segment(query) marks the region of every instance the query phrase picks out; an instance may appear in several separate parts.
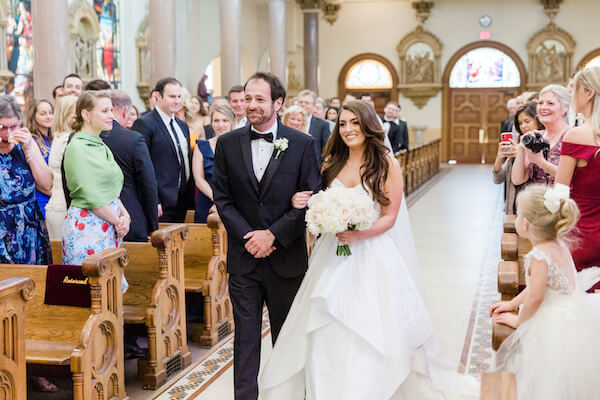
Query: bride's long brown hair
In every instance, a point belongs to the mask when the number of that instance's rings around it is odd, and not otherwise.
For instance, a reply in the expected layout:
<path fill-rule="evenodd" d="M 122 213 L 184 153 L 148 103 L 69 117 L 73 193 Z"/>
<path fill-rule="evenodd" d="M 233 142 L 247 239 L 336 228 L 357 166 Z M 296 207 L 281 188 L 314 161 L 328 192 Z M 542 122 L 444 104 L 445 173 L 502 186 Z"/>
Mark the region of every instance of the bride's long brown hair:
<path fill-rule="evenodd" d="M 360 168 L 361 182 L 363 188 L 369 188 L 373 195 L 373 199 L 383 206 L 389 205 L 390 199 L 385 195 L 384 186 L 387 179 L 389 170 L 388 149 L 384 143 L 384 132 L 372 106 L 364 101 L 358 100 L 346 103 L 341 109 L 338 115 L 337 122 L 323 152 L 324 161 L 321 172 L 324 187 L 328 187 L 346 164 L 349 156 L 349 149 L 342 139 L 339 130 L 339 122 L 341 114 L 345 109 L 351 112 L 357 117 L 362 132 L 365 136 L 365 142 L 364 161 Z"/>

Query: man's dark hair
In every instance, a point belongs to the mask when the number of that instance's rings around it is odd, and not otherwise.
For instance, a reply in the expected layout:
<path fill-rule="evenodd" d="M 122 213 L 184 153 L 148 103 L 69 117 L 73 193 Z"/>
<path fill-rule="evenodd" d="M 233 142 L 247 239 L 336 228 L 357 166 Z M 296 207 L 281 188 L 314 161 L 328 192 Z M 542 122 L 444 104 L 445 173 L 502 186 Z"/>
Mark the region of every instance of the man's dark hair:
<path fill-rule="evenodd" d="M 61 85 L 59 85 L 55 87 L 52 92 L 52 96 L 55 100 L 56 98 L 56 97 L 58 89 L 60 89 L 64 87 Z"/>
<path fill-rule="evenodd" d="M 153 91 L 159 92 L 162 98 L 166 85 L 171 84 L 175 84 L 181 86 L 182 86 L 180 82 L 176 79 L 172 77 L 166 77 L 168 78 L 163 78 L 159 80 L 156 84 L 155 88 Z"/>
<path fill-rule="evenodd" d="M 229 91 L 227 97 L 229 98 L 231 97 L 231 93 L 237 93 L 244 92 L 244 87 L 240 85 L 234 85 Z"/>
<path fill-rule="evenodd" d="M 250 77 L 247 81 L 244 86 L 244 90 L 250 81 L 257 79 L 265 80 L 269 84 L 271 91 L 271 96 L 272 102 L 279 98 L 282 98 L 282 102 L 285 102 L 286 91 L 283 85 L 279 79 L 274 75 L 270 73 L 262 72 L 257 72 Z"/>
<path fill-rule="evenodd" d="M 228 101 L 228 96 L 213 96 L 211 99 L 211 104 L 216 100 L 224 99 L 224 100 Z"/>
<path fill-rule="evenodd" d="M 109 82 L 106 81 L 101 79 L 96 79 L 87 83 L 84 88 L 85 91 L 90 90 L 111 90 L 112 88 Z"/>
<path fill-rule="evenodd" d="M 62 86 L 64 86 L 66 79 L 71 78 L 76 78 L 82 81 L 83 83 L 83 81 L 79 75 L 75 73 L 71 73 L 67 75 L 66 75 L 63 80 Z"/>

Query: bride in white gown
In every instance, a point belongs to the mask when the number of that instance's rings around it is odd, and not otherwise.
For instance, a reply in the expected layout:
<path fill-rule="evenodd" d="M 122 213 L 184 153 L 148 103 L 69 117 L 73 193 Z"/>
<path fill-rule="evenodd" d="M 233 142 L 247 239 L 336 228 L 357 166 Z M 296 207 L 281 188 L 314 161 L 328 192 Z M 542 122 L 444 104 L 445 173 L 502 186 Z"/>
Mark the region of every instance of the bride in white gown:
<path fill-rule="evenodd" d="M 325 151 L 326 156 L 322 173 L 324 186 L 343 186 L 349 191 L 365 190 L 374 198 L 378 215 L 370 229 L 363 231 L 348 231 L 335 235 L 322 235 L 314 248 L 307 273 L 298 292 L 269 359 L 263 369 L 259 382 L 262 400 L 338 400 L 434 399 L 477 398 L 480 386 L 475 378 L 458 374 L 442 348 L 419 292 L 418 265 L 403 194 L 401 169 L 395 159 L 389 156 L 383 142 L 383 135 L 372 107 L 361 101 L 354 101 L 344 106 Z M 293 203 L 296 208 L 304 208 L 311 193 L 302 192 L 294 196 Z M 338 242 L 351 245 L 352 256 L 335 256 Z"/>

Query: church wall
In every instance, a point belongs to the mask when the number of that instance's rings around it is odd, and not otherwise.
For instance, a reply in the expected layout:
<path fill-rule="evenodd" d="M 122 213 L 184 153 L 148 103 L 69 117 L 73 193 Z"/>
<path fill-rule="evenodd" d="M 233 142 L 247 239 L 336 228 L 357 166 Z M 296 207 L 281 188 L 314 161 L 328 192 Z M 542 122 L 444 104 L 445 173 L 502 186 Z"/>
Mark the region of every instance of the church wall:
<path fill-rule="evenodd" d="M 337 21 L 331 25 L 321 18 L 319 28 L 320 94 L 325 97 L 337 95 L 337 83 L 340 70 L 350 58 L 360 53 L 371 52 L 377 53 L 387 58 L 398 68 L 399 63 L 396 47 L 401 38 L 415 28 L 417 24 L 414 10 L 409 1 L 361 0 L 348 0 L 343 2 Z M 444 46 L 441 61 L 443 70 L 453 54 L 463 46 L 479 39 L 479 33 L 483 30 L 490 31 L 490 39 L 504 44 L 515 50 L 527 67 L 528 59 L 525 46 L 531 36 L 546 25 L 549 21 L 543 11 L 543 7 L 538 0 L 498 0 L 491 4 L 477 0 L 437 0 L 429 18 L 424 26 L 441 40 Z M 599 25 L 581 23 L 587 15 L 600 15 L 600 2 L 591 2 L 583 0 L 572 0 L 563 3 L 555 21 L 558 26 L 568 31 L 578 43 L 573 59 L 573 69 L 582 57 L 590 51 L 600 46 L 596 39 L 600 34 Z M 411 101 L 401 95 L 399 100 L 403 108 L 403 116 L 410 126 L 425 125 L 424 141 L 441 137 L 442 102 L 440 93 L 419 110 Z M 479 26 L 479 17 L 486 14 L 493 18 L 493 24 L 485 30 Z"/>
<path fill-rule="evenodd" d="M 139 96 L 137 88 L 137 53 L 135 40 L 137 35 L 139 26 L 148 13 L 148 0 L 129 0 L 120 2 L 120 27 L 121 31 L 120 56 L 121 89 L 132 97 L 133 104 L 142 112 L 145 108 L 144 102 Z"/>

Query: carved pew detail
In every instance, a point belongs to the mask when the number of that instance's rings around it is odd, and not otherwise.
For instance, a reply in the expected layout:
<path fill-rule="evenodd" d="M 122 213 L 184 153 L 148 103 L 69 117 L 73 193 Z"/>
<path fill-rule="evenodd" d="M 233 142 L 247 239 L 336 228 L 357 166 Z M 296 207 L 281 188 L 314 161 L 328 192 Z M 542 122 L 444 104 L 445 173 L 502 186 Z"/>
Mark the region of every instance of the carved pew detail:
<path fill-rule="evenodd" d="M 28 278 L 13 277 L 0 282 L 0 399 L 6 399 L 25 400 L 27 395 L 27 384 L 25 350 L 25 323 L 26 303 L 34 296 L 35 288 L 34 282 Z"/>
<path fill-rule="evenodd" d="M 408 150 L 401 150 L 395 155 L 403 171 L 405 194 L 407 196 L 417 190 L 424 183 L 440 171 L 439 161 L 440 163 L 440 139 L 422 144 Z"/>
<path fill-rule="evenodd" d="M 138 359 L 138 377 L 144 381 L 144 388 L 155 389 L 163 384 L 168 376 L 182 370 L 191 363 L 191 356 L 187 344 L 184 272 L 184 245 L 188 235 L 188 229 L 183 223 L 156 230 L 151 237 L 151 243 L 133 242 L 124 242 L 123 246 L 129 253 L 131 259 L 125 274 L 130 286 L 124 297 L 124 323 L 135 324 L 145 323 L 148 333 L 148 358 Z"/>
<path fill-rule="evenodd" d="M 27 364 L 70 365 L 73 382 L 73 398 L 77 400 L 98 399 L 128 399 L 125 392 L 123 357 L 123 328 L 121 287 L 123 268 L 128 262 L 127 252 L 123 249 L 108 249 L 84 259 L 82 270 L 90 285 L 91 307 L 87 308 L 49 305 L 44 304 L 46 285 L 47 266 L 39 265 L 16 265 L 4 264 L 0 265 L 0 279 L 15 276 L 29 277 L 35 282 L 37 289 L 28 306 L 25 327 L 26 340 L 25 353 Z"/>

